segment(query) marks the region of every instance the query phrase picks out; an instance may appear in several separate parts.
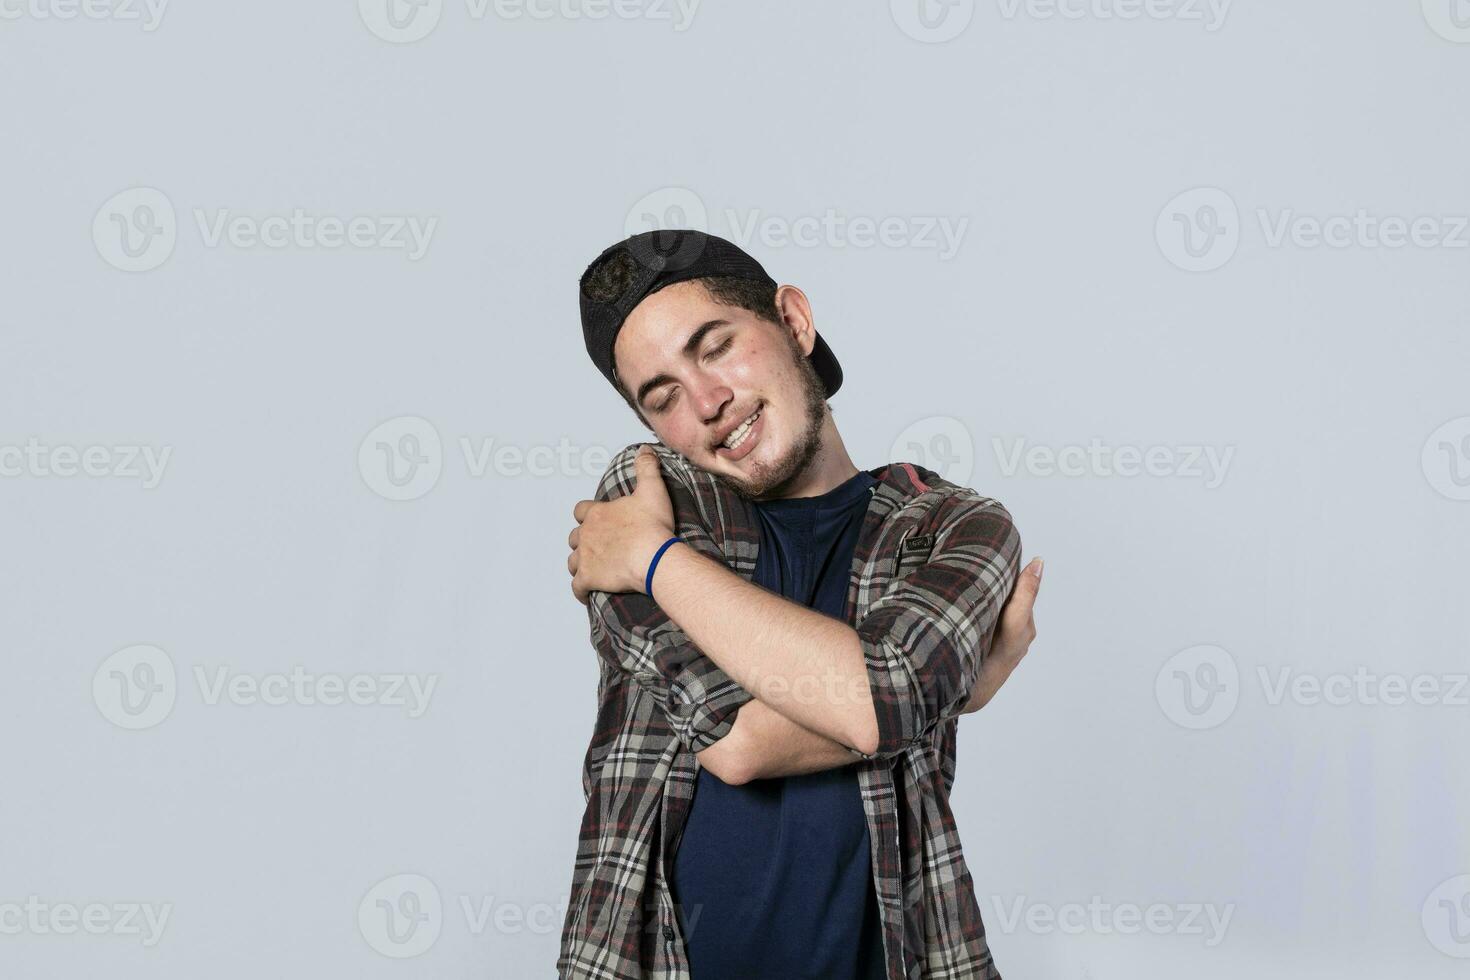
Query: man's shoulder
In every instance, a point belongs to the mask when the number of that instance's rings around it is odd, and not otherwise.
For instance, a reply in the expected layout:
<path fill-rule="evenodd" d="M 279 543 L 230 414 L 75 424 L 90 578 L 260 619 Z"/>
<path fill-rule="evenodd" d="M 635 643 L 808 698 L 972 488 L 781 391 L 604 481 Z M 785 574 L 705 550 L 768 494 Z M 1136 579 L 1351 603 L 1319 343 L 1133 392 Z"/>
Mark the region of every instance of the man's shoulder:
<path fill-rule="evenodd" d="M 939 520 L 952 520 L 983 513 L 998 519 L 1010 520 L 1010 513 L 999 499 L 985 494 L 970 486 L 951 481 L 941 474 L 920 464 L 905 461 L 891 463 L 881 469 L 881 483 L 899 506 L 893 514 L 928 514 Z"/>
<path fill-rule="evenodd" d="M 673 478 L 692 492 L 699 494 L 717 494 L 722 488 L 718 481 L 710 474 L 694 466 L 682 455 L 658 441 L 631 443 L 613 455 L 599 483 L 599 491 L 617 490 L 619 495 L 629 491 L 636 483 L 636 457 L 643 445 L 652 448 L 659 460 L 661 469 L 666 480 Z"/>

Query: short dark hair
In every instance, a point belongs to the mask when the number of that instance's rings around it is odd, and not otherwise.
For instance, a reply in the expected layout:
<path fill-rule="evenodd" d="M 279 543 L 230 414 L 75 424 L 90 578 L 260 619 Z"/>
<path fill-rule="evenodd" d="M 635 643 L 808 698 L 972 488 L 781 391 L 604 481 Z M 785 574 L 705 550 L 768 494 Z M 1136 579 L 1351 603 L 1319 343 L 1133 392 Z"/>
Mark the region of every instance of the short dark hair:
<path fill-rule="evenodd" d="M 775 299 L 777 287 L 743 277 L 722 275 L 701 277 L 686 281 L 701 283 L 713 300 L 720 304 L 745 309 L 763 320 L 779 326 L 783 323 Z M 590 271 L 584 289 L 593 299 L 608 301 L 622 295 L 636 268 L 633 258 L 621 250 Z M 612 367 L 616 390 L 648 429 L 653 430 L 619 374 L 614 351 Z"/>

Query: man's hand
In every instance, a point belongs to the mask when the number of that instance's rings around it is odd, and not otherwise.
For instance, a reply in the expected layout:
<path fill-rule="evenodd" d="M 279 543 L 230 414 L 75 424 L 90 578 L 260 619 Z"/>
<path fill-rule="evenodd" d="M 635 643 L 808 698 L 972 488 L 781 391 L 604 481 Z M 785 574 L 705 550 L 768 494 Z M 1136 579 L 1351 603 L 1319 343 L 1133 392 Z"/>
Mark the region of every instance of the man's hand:
<path fill-rule="evenodd" d="M 1025 656 L 1037 634 L 1032 611 L 1040 586 L 1043 563 L 1041 558 L 1034 558 L 1022 571 L 1012 594 L 1005 604 L 991 645 L 964 713 L 974 712 L 985 706 L 1005 682 L 1010 674 Z"/>
<path fill-rule="evenodd" d="M 673 509 L 655 452 L 646 445 L 639 449 L 635 462 L 636 484 L 633 493 L 610 501 L 582 500 L 575 505 L 574 517 L 580 525 L 571 531 L 567 542 L 572 550 L 567 562 L 574 594 L 585 606 L 591 591 L 618 592 L 643 592 L 647 566 L 660 545 L 675 533 Z"/>

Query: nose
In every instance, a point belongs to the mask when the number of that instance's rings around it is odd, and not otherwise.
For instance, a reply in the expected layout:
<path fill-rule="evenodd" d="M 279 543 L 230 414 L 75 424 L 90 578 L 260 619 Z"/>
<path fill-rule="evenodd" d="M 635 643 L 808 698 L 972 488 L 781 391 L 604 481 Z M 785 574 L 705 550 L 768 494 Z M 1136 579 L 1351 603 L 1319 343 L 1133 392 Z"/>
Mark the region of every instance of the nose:
<path fill-rule="evenodd" d="M 733 390 L 718 380 L 710 379 L 699 383 L 698 389 L 690 391 L 693 401 L 700 411 L 701 417 L 706 423 L 711 423 L 719 420 L 726 407 L 733 399 Z"/>

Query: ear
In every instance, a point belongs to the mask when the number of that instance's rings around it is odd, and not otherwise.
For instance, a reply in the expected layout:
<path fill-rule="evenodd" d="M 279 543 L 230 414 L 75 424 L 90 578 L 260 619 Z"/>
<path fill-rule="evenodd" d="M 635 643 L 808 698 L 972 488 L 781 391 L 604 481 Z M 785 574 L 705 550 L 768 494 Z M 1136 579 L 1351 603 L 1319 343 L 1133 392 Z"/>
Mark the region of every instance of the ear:
<path fill-rule="evenodd" d="M 810 304 L 804 293 L 794 285 L 784 284 L 779 286 L 775 295 L 775 305 L 784 325 L 803 354 L 809 356 L 815 344 L 815 333 L 814 321 Z"/>

